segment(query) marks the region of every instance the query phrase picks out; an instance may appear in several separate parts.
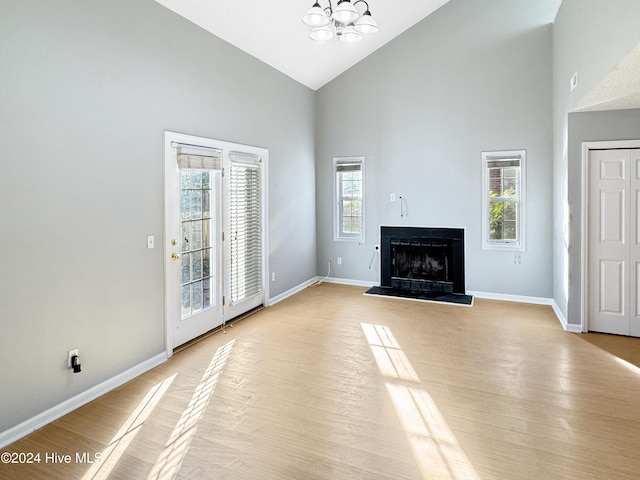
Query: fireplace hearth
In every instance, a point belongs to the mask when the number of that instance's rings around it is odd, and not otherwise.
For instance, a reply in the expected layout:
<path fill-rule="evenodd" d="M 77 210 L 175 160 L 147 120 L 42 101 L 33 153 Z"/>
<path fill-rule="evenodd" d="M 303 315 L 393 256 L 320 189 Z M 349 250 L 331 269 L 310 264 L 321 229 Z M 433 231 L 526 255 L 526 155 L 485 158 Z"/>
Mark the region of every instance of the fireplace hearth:
<path fill-rule="evenodd" d="M 464 228 L 396 227 L 382 226 L 380 239 L 381 277 L 380 286 L 372 293 L 423 299 L 433 299 L 437 297 L 455 298 L 455 303 L 471 303 L 466 301 L 460 302 L 456 296 L 466 296 L 465 285 Z"/>

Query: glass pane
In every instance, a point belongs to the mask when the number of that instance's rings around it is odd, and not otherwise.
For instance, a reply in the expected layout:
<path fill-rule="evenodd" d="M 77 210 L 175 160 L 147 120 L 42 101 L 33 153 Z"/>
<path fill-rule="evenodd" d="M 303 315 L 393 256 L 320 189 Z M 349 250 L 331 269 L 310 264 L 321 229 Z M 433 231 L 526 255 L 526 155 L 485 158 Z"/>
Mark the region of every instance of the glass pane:
<path fill-rule="evenodd" d="M 189 192 L 184 190 L 181 193 L 181 200 L 180 204 L 181 216 L 181 220 L 185 221 L 190 219 L 190 213 Z"/>
<path fill-rule="evenodd" d="M 191 281 L 200 280 L 202 277 L 202 252 L 198 251 L 191 254 Z"/>
<path fill-rule="evenodd" d="M 489 221 L 490 225 L 489 236 L 490 240 L 517 240 L 517 202 L 511 202 L 489 201 Z"/>
<path fill-rule="evenodd" d="M 344 200 L 343 203 L 343 213 L 342 211 L 343 216 L 347 217 L 352 215 L 352 201 L 348 200 Z"/>
<path fill-rule="evenodd" d="M 211 291 L 211 281 L 207 279 L 202 281 L 203 289 L 203 307 L 207 307 L 212 305 L 213 304 L 212 300 Z"/>
<path fill-rule="evenodd" d="M 181 283 L 184 285 L 190 282 L 191 276 L 191 263 L 190 254 L 182 254 L 182 276 Z"/>
<path fill-rule="evenodd" d="M 359 200 L 355 200 L 353 201 L 352 202 L 352 215 L 355 217 L 361 217 L 361 201 Z"/>
<path fill-rule="evenodd" d="M 190 240 L 191 250 L 197 250 L 202 248 L 202 221 L 196 221 L 191 223 L 191 238 Z"/>
<path fill-rule="evenodd" d="M 189 247 L 191 234 L 190 230 L 191 222 L 182 222 L 181 231 L 181 236 L 182 242 L 181 249 L 183 253 L 189 251 L 190 249 Z"/>
<path fill-rule="evenodd" d="M 203 305 L 203 301 L 202 282 L 199 281 L 191 285 L 191 289 L 192 299 L 191 298 L 192 306 L 192 312 L 195 313 L 202 310 Z"/>
<path fill-rule="evenodd" d="M 194 189 L 201 189 L 202 187 L 202 172 L 198 170 L 189 170 L 190 178 L 189 180 L 190 182 L 189 188 Z"/>
<path fill-rule="evenodd" d="M 517 233 L 516 222 L 514 221 L 506 221 L 505 219 L 503 226 L 503 239 L 506 240 L 517 240 Z"/>
<path fill-rule="evenodd" d="M 211 268 L 211 249 L 207 249 L 202 252 L 203 256 L 202 265 L 202 276 L 205 277 L 209 277 L 211 274 L 212 269 Z"/>
<path fill-rule="evenodd" d="M 353 186 L 353 195 L 358 197 L 361 196 L 361 180 L 357 179 L 352 182 Z"/>
<path fill-rule="evenodd" d="M 189 171 L 187 170 L 180 170 L 180 181 L 181 189 L 188 189 L 190 184 L 189 181 Z"/>
<path fill-rule="evenodd" d="M 190 204 L 191 219 L 198 219 L 202 218 L 202 191 L 198 190 L 192 190 L 189 192 Z"/>
<path fill-rule="evenodd" d="M 343 217 L 343 232 L 346 233 L 351 233 L 351 226 L 352 220 L 351 222 L 351 217 L 345 217 L 347 216 Z"/>
<path fill-rule="evenodd" d="M 511 221 L 515 222 L 516 220 L 516 205 L 518 205 L 514 202 L 503 202 L 503 217 L 505 221 Z"/>
<path fill-rule="evenodd" d="M 211 173 L 208 171 L 204 171 L 206 172 L 202 172 L 202 188 L 206 190 L 211 188 Z"/>
<path fill-rule="evenodd" d="M 211 246 L 211 220 L 205 220 L 202 222 L 203 224 L 202 239 L 202 248 L 207 248 Z"/>
<path fill-rule="evenodd" d="M 204 191 L 203 192 L 203 217 L 206 218 L 211 218 L 211 209 L 210 204 L 211 194 L 210 190 L 206 190 Z"/>
<path fill-rule="evenodd" d="M 189 285 L 181 286 L 181 315 L 183 319 L 187 316 L 191 314 L 191 290 Z"/>

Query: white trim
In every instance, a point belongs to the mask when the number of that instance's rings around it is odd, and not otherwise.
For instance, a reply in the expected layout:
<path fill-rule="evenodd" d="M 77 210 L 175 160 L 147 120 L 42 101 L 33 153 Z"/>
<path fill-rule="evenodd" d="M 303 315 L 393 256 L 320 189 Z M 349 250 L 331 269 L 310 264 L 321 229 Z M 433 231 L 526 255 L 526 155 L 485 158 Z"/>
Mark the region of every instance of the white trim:
<path fill-rule="evenodd" d="M 640 148 L 640 140 L 616 140 L 612 141 L 594 141 L 582 142 L 582 155 L 581 162 L 582 177 L 581 181 L 582 187 L 581 204 L 581 227 L 580 225 L 581 239 L 580 246 L 581 250 L 580 292 L 581 296 L 580 309 L 580 332 L 588 332 L 588 319 L 586 313 L 588 310 L 588 267 L 589 263 L 588 248 L 588 232 L 589 204 L 588 200 L 590 184 L 589 183 L 589 160 L 590 150 L 597 150 L 628 148 Z"/>
<path fill-rule="evenodd" d="M 11 443 L 12 443 L 59 418 L 107 393 L 159 365 L 163 363 L 167 360 L 167 355 L 163 352 L 152 357 L 145 361 L 70 398 L 24 421 L 13 427 L 0 433 L 0 449 Z"/>
<path fill-rule="evenodd" d="M 309 286 L 317 282 L 320 277 L 315 277 L 302 283 L 270 299 L 269 298 L 268 306 L 271 306 L 303 290 Z"/>
<path fill-rule="evenodd" d="M 486 292 L 472 291 L 467 291 L 466 293 L 475 297 L 485 299 L 532 304 L 547 305 L 551 306 L 553 301 L 551 298 L 527 296 Z"/>
<path fill-rule="evenodd" d="M 340 284 L 344 285 L 364 287 L 368 287 L 379 286 L 379 282 L 365 281 L 352 279 L 348 279 L 333 277 L 315 277 L 320 281 L 328 283 Z"/>

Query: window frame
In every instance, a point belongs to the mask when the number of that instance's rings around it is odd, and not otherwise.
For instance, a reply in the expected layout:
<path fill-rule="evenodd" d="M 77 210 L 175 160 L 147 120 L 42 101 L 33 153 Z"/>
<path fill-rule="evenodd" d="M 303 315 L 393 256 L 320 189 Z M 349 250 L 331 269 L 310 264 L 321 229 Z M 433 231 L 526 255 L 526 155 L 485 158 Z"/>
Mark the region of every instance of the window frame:
<path fill-rule="evenodd" d="M 333 160 L 334 209 L 333 207 L 334 225 L 334 241 L 340 241 L 364 243 L 365 239 L 365 156 L 350 156 L 348 157 L 334 157 Z M 338 169 L 339 165 L 358 165 L 361 176 L 360 202 L 361 206 L 360 215 L 360 234 L 354 234 L 344 233 L 342 227 L 343 223 L 342 194 L 342 189 L 340 183 L 340 173 Z"/>
<path fill-rule="evenodd" d="M 518 252 L 524 252 L 526 248 L 526 154 L 526 150 L 506 150 L 502 151 L 482 151 L 482 250 Z M 489 183 L 490 179 L 489 168 L 489 162 L 504 161 L 512 161 L 519 160 L 519 173 L 517 181 L 518 185 L 517 189 L 518 195 L 511 197 L 500 197 L 517 203 L 516 210 L 516 240 L 490 240 L 490 217 L 489 213 L 490 197 L 489 193 L 490 191 Z"/>

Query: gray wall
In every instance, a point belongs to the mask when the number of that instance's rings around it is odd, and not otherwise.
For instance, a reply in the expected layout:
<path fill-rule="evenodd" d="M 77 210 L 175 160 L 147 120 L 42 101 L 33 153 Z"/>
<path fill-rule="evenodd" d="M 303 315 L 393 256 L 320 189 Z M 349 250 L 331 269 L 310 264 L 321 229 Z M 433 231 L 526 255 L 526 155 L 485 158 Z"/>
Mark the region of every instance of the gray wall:
<path fill-rule="evenodd" d="M 0 432 L 164 351 L 163 270 L 163 130 L 169 130 L 269 148 L 270 152 L 270 265 L 278 279 L 270 285 L 272 297 L 316 276 L 314 152 L 315 93 L 150 0 L 16 1 L 0 0 L 0 159 L 3 168 L 0 177 L 0 361 Z M 80 347 L 84 373 L 75 376 L 65 367 L 68 348 Z M 146 250 L 146 235 L 156 235 L 156 249 Z"/>
<path fill-rule="evenodd" d="M 332 258 L 336 277 L 377 282 L 379 271 L 368 267 L 379 236 L 379 225 L 449 226 L 466 228 L 467 290 L 551 298 L 551 279 L 552 119 L 551 18 L 545 18 L 545 8 L 532 1 L 493 0 L 454 0 L 318 91 L 316 153 L 318 240 L 318 271 L 327 272 L 327 258 Z M 481 250 L 481 154 L 483 150 L 527 149 L 527 250 L 522 256 L 522 264 L 514 265 L 514 254 Z M 366 155 L 366 244 L 333 242 L 332 156 Z M 400 217 L 400 202 L 390 203 L 389 193 L 407 198 L 409 216 Z M 336 266 L 335 257 L 343 256 L 343 266 Z"/>
<path fill-rule="evenodd" d="M 602 0 L 563 0 L 553 28 L 554 113 L 553 120 L 554 135 L 553 256 L 554 299 L 568 322 L 572 324 L 580 324 L 580 285 L 582 268 L 580 256 L 581 180 L 580 155 L 575 152 L 576 144 L 569 146 L 569 137 L 573 142 L 585 140 L 625 139 L 632 134 L 635 124 L 623 125 L 628 113 L 587 114 L 576 118 L 576 132 L 569 133 L 568 115 L 576 106 L 581 98 L 594 88 L 640 40 L 640 3 L 636 0 L 616 0 L 607 2 L 605 9 Z M 578 71 L 578 86 L 572 93 L 569 89 L 570 77 Z M 604 119 L 612 123 L 596 125 Z"/>

